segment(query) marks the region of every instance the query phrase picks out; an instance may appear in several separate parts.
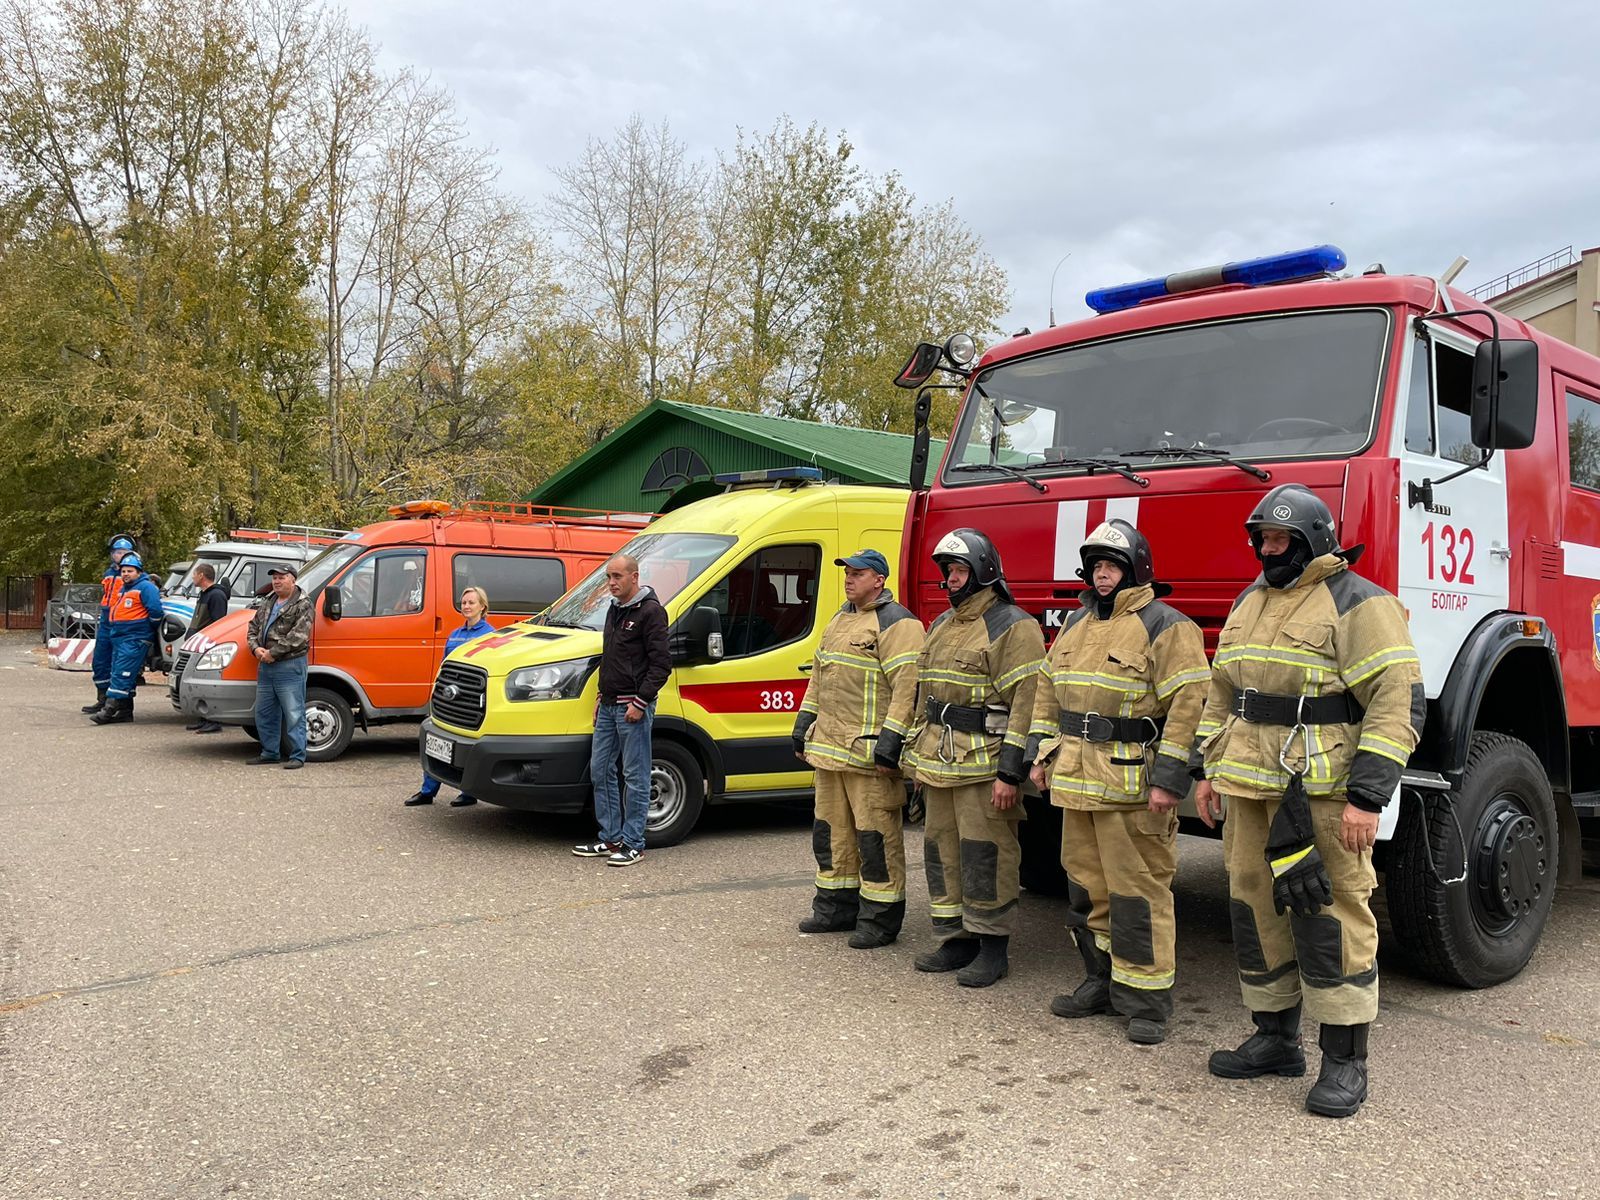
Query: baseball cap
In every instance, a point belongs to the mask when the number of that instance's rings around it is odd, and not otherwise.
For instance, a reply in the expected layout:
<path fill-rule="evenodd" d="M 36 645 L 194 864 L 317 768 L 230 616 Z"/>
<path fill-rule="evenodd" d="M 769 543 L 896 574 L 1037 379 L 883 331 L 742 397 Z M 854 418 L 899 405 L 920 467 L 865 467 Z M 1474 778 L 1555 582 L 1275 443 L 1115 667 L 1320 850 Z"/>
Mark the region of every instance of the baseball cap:
<path fill-rule="evenodd" d="M 889 575 L 889 567 L 885 556 L 879 551 L 872 549 L 863 549 L 852 555 L 834 559 L 834 565 L 870 570 L 884 576 Z"/>
<path fill-rule="evenodd" d="M 270 568 L 268 574 L 271 576 L 286 574 L 298 578 L 298 566 L 292 563 L 286 562 Z"/>

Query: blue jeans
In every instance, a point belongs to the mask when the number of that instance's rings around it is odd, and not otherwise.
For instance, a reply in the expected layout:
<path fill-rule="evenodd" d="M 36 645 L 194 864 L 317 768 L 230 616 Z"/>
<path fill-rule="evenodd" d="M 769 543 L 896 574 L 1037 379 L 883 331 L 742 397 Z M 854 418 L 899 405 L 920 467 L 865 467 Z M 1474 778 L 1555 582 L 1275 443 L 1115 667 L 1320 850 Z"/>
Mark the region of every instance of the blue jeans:
<path fill-rule="evenodd" d="M 305 762 L 307 741 L 306 704 L 307 660 L 304 655 L 283 662 L 258 663 L 258 685 L 255 709 L 255 722 L 260 741 L 260 754 L 265 760 L 279 759 L 282 739 L 287 735 L 291 759 Z"/>
<path fill-rule="evenodd" d="M 111 651 L 111 667 L 107 698 L 132 700 L 136 689 L 136 682 L 148 656 L 151 644 L 149 639 L 123 636 L 119 638 L 107 638 Z"/>
<path fill-rule="evenodd" d="M 643 851 L 645 843 L 645 828 L 650 798 L 651 730 L 655 705 L 649 705 L 643 718 L 634 724 L 626 720 L 627 705 L 601 703 L 597 706 L 591 752 L 591 772 L 599 840 Z M 619 793 L 618 776 L 619 758 L 622 766 L 623 788 Z"/>

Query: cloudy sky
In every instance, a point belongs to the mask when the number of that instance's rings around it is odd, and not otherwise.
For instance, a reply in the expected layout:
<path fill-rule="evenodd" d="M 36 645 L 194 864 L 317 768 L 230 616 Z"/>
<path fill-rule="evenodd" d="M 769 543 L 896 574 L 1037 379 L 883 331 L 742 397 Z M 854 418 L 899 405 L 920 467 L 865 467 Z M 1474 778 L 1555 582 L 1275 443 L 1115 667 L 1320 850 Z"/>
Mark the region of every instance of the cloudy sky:
<path fill-rule="evenodd" d="M 588 138 L 607 138 L 636 111 L 650 124 L 663 119 L 697 157 L 731 147 L 739 128 L 764 132 L 782 115 L 847 132 L 870 170 L 898 172 L 921 201 L 950 200 L 1006 270 L 1013 290 L 1008 328 L 1046 323 L 1054 267 L 1057 321 L 1087 314 L 1082 294 L 1097 286 L 1327 241 L 1343 247 L 1355 269 L 1380 260 L 1391 270 L 1438 274 L 1459 253 L 1472 261 L 1457 283 L 1471 287 L 1563 247 L 1600 245 L 1600 2 L 1593 0 L 1296 3 L 1148 0 L 993 5 L 817 0 L 808 3 L 608 0 L 484 4 L 479 0 L 353 0 L 349 14 L 381 44 L 386 66 L 414 65 L 454 92 L 475 140 L 497 148 L 506 186 L 536 202 L 552 189 L 551 169 L 573 160 Z"/>

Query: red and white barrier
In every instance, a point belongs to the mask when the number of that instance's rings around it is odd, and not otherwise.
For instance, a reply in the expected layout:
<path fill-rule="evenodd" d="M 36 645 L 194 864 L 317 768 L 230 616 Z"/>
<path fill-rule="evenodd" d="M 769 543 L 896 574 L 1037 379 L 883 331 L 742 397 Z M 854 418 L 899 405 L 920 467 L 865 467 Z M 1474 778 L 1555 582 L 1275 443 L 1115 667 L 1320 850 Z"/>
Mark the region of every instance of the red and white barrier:
<path fill-rule="evenodd" d="M 95 641 L 93 638 L 50 638 L 47 643 L 47 650 L 49 666 L 56 669 L 79 671 L 92 671 L 92 660 Z"/>

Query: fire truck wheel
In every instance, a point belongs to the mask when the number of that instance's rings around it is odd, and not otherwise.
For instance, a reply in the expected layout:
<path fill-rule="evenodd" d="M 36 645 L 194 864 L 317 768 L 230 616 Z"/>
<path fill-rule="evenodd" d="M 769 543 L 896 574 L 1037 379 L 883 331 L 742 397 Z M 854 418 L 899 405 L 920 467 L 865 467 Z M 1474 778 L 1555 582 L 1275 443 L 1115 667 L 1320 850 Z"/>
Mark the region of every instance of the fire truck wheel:
<path fill-rule="evenodd" d="M 1406 797 L 1384 883 L 1393 930 L 1413 965 L 1437 980 L 1471 988 L 1489 987 L 1514 977 L 1528 962 L 1542 934 L 1554 896 L 1558 857 L 1558 830 L 1553 795 L 1542 765 L 1526 743 L 1501 733 L 1473 733 L 1461 790 L 1454 799 L 1434 792 Z M 1461 874 L 1464 841 L 1467 874 L 1459 884 L 1442 883 Z"/>
<path fill-rule="evenodd" d="M 656 739 L 652 745 L 651 778 L 651 796 L 646 822 L 646 846 L 650 848 L 668 847 L 681 842 L 697 824 L 705 803 L 705 778 L 699 763 L 691 753 L 675 742 Z"/>
<path fill-rule="evenodd" d="M 336 760 L 348 747 L 353 737 L 355 725 L 353 713 L 347 701 L 337 693 L 326 688 L 312 687 L 306 691 L 307 761 L 322 762 Z"/>
<path fill-rule="evenodd" d="M 1045 796 L 1026 794 L 1023 799 L 1028 818 L 1021 822 L 1019 830 L 1021 849 L 1020 882 L 1028 891 L 1043 895 L 1062 896 L 1067 895 L 1067 875 L 1061 864 L 1061 810 L 1052 805 Z"/>

